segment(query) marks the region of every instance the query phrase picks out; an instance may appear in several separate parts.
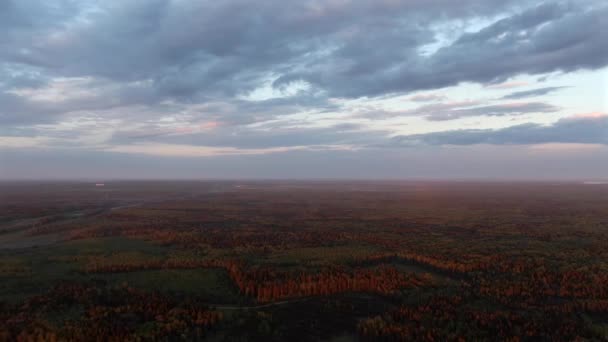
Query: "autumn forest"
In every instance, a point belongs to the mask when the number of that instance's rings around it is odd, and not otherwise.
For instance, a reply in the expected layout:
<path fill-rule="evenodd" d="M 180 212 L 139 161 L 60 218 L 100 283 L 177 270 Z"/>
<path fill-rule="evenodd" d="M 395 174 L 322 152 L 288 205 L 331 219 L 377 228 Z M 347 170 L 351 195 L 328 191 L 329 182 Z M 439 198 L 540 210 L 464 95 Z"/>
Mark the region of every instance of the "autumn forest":
<path fill-rule="evenodd" d="M 26 182 L 0 183 L 0 341 L 148 341 L 152 340 L 267 341 L 535 341 L 608 340 L 608 185 L 567 182 L 452 182 L 274 181 L 138 182 L 118 181 L 101 184 L 86 182 Z"/>

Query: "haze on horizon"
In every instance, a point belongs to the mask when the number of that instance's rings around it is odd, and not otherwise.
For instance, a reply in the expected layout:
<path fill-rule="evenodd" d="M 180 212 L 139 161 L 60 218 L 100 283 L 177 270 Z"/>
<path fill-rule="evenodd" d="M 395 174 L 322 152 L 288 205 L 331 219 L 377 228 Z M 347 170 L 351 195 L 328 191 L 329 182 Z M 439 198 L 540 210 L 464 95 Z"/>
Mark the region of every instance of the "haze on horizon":
<path fill-rule="evenodd" d="M 355 179 L 559 179 L 606 180 L 608 176 L 608 45 L 606 41 L 608 5 L 605 1 L 435 0 L 217 1 L 162 0 L 138 1 L 0 0 L 0 179 L 273 179 L 342 178 Z"/>

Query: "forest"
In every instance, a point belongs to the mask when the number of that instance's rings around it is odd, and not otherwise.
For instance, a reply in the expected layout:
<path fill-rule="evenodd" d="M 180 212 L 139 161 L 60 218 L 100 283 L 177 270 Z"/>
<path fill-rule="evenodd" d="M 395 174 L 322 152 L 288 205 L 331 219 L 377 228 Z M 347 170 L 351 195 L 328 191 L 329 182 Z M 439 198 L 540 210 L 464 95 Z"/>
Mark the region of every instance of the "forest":
<path fill-rule="evenodd" d="M 570 182 L 310 181 L 117 181 L 100 184 L 81 182 L 0 182 L 0 341 L 176 341 L 180 340 L 237 341 L 574 341 L 608 341 L 608 185 Z"/>

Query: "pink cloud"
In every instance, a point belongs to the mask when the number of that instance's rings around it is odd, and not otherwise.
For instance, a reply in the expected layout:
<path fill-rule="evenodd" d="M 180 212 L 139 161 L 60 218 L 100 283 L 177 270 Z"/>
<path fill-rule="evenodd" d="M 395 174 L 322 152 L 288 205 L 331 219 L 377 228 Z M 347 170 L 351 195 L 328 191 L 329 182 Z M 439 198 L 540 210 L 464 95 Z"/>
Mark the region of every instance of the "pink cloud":
<path fill-rule="evenodd" d="M 608 115 L 608 113 L 600 112 L 591 112 L 589 113 L 582 113 L 572 116 L 572 118 L 600 118 L 607 117 Z"/>
<path fill-rule="evenodd" d="M 494 89 L 508 89 L 525 86 L 529 85 L 529 83 L 527 82 L 502 82 L 504 83 L 486 85 L 485 88 Z"/>
<path fill-rule="evenodd" d="M 217 121 L 209 121 L 207 122 L 201 123 L 199 126 L 200 129 L 205 130 L 211 130 L 221 125 L 221 122 Z"/>

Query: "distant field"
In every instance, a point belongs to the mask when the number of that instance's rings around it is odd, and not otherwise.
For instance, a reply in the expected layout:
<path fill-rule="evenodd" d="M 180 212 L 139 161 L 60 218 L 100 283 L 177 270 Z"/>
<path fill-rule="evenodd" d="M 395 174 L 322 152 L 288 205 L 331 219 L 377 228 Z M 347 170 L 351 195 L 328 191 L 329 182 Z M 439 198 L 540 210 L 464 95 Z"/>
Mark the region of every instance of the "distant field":
<path fill-rule="evenodd" d="M 114 182 L 100 188 L 88 183 L 0 183 L 0 341 L 21 338 L 79 340 L 92 331 L 103 340 L 169 339 L 250 340 L 386 340 L 507 340 L 523 336 L 530 340 L 608 340 L 608 185 L 569 183 L 374 182 L 284 182 Z"/>

